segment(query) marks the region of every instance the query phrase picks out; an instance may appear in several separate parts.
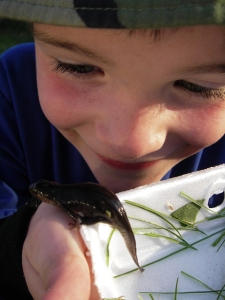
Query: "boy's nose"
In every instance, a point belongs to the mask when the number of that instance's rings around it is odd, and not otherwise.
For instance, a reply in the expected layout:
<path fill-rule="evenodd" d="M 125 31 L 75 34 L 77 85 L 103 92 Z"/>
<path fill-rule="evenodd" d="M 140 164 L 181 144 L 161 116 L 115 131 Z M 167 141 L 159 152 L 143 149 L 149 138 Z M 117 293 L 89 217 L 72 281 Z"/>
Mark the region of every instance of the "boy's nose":
<path fill-rule="evenodd" d="M 102 117 L 96 124 L 96 135 L 98 140 L 105 145 L 120 157 L 126 159 L 134 159 L 142 157 L 150 153 L 160 150 L 164 144 L 166 138 L 167 132 L 166 120 L 164 118 L 164 114 L 158 106 L 157 105 L 142 109 L 137 107 L 131 110 L 127 110 L 122 106 L 120 106 L 120 110 L 113 113 L 113 109 Z"/>

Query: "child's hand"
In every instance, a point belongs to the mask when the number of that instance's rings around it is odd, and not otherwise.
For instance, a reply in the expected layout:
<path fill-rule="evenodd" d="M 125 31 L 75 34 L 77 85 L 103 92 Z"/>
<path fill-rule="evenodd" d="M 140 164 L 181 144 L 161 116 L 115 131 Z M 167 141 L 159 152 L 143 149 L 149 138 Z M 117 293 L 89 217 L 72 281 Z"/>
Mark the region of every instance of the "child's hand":
<path fill-rule="evenodd" d="M 58 208 L 47 204 L 42 203 L 33 217 L 31 221 L 27 236 L 23 249 L 23 269 L 28 287 L 34 299 L 52 300 L 59 299 L 94 300 L 98 300 L 99 298 L 96 288 L 93 284 L 92 272 L 90 270 L 90 259 L 85 257 L 86 247 L 81 239 L 78 228 L 70 229 L 69 224 L 73 220 Z"/>

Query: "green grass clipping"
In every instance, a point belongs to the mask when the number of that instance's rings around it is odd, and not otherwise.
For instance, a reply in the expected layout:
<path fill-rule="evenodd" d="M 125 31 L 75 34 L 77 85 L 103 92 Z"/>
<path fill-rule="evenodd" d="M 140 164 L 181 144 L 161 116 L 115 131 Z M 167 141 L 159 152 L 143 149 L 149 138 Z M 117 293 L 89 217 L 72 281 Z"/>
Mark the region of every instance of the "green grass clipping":
<path fill-rule="evenodd" d="M 171 216 L 179 220 L 180 224 L 183 226 L 188 226 L 187 224 L 193 225 L 194 224 L 198 213 L 201 208 L 202 203 L 203 205 L 204 199 L 201 200 L 196 200 L 197 203 L 191 202 L 181 207 L 172 213 L 171 212 Z M 199 204 L 199 205 L 197 204 L 198 202 Z"/>

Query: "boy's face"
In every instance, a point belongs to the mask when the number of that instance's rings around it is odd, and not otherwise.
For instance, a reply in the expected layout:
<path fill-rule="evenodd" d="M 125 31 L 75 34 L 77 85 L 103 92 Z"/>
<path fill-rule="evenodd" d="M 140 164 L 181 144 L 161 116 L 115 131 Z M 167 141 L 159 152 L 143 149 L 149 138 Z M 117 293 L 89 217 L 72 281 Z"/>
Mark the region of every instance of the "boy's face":
<path fill-rule="evenodd" d="M 159 38 L 153 36 L 150 31 L 137 31 L 131 34 L 127 31 L 88 29 L 78 29 L 35 24 L 38 87 L 41 106 L 47 118 L 81 153 L 100 183 L 116 192 L 157 181 L 171 168 L 180 161 L 203 148 L 212 144 L 222 137 L 225 131 L 225 30 L 221 27 L 203 27 L 183 28 L 176 30 L 164 30 Z"/>

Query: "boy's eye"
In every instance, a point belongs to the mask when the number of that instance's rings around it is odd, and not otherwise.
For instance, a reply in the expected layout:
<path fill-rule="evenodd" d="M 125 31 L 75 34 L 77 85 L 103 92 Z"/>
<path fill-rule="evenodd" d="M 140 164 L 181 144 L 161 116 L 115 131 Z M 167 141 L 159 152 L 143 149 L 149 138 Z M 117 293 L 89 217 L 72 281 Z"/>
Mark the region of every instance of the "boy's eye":
<path fill-rule="evenodd" d="M 76 78 L 84 77 L 85 78 L 89 78 L 93 76 L 96 72 L 103 73 L 101 69 L 97 67 L 91 65 L 73 64 L 65 63 L 58 60 L 54 60 L 53 65 L 54 66 L 53 70 L 54 72 L 67 73 L 72 75 Z"/>
<path fill-rule="evenodd" d="M 202 97 L 208 99 L 225 99 L 225 90 L 224 88 L 218 89 L 212 89 L 207 87 L 203 87 L 184 80 L 176 80 L 174 84 L 175 87 L 179 87 L 192 94 L 198 97 Z"/>

